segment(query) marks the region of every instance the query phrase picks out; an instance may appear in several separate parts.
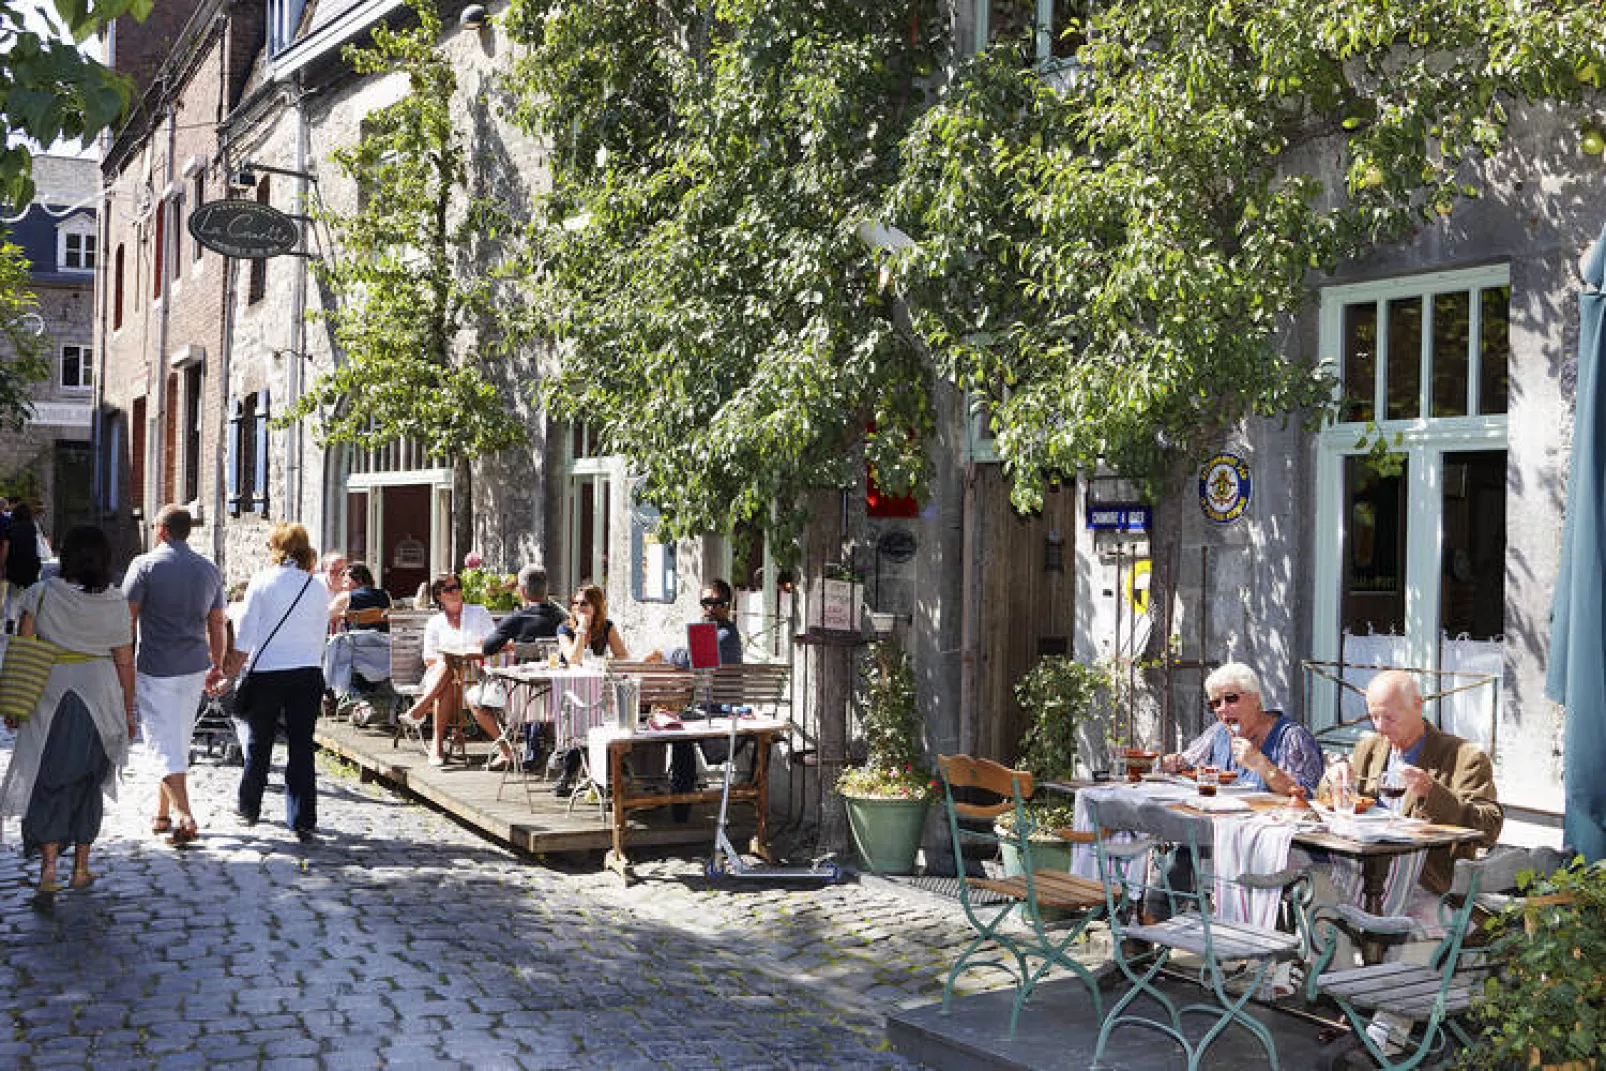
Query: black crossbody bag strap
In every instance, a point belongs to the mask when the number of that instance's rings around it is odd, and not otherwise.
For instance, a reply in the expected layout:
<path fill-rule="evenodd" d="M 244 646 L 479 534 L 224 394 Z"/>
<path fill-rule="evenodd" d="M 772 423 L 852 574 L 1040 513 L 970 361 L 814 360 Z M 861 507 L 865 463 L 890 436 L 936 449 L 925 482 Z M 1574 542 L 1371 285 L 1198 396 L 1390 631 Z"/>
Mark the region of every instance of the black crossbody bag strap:
<path fill-rule="evenodd" d="M 271 642 L 290 615 L 303 596 L 313 576 L 309 573 L 303 587 L 282 616 L 268 637 L 252 655 L 250 662 L 245 668 L 241 675 L 242 677 L 250 675 L 259 660 L 261 654 Z"/>

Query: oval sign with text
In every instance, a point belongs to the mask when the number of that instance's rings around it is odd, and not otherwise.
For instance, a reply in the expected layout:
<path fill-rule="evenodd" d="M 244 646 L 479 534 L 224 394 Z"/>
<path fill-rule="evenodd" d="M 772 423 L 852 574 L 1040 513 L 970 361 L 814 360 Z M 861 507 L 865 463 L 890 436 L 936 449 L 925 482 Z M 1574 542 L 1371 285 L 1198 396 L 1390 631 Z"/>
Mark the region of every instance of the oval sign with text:
<path fill-rule="evenodd" d="M 188 228 L 192 236 L 206 248 L 229 257 L 256 259 L 273 257 L 296 251 L 300 243 L 299 227 L 293 219 L 268 204 L 250 200 L 230 198 L 205 203 L 195 208 L 189 216 Z"/>

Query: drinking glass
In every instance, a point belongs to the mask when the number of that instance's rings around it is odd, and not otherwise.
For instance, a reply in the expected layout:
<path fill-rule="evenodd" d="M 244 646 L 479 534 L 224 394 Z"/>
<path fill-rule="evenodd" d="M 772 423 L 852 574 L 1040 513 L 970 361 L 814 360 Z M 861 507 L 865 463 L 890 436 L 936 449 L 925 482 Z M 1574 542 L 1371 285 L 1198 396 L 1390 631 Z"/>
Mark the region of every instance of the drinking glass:
<path fill-rule="evenodd" d="M 1379 778 L 1378 793 L 1380 799 L 1392 811 L 1399 811 L 1402 803 L 1402 798 L 1406 791 L 1406 786 L 1403 776 L 1399 770 L 1395 768 L 1385 769 Z"/>
<path fill-rule="evenodd" d="M 1337 781 L 1332 785 L 1332 806 L 1335 813 L 1345 817 L 1351 817 L 1355 814 L 1356 802 L 1356 794 L 1350 781 L 1346 779 Z"/>
<path fill-rule="evenodd" d="M 1195 775 L 1198 794 L 1202 797 L 1213 797 L 1217 795 L 1220 778 L 1220 771 L 1215 766 L 1203 765 L 1197 768 Z"/>

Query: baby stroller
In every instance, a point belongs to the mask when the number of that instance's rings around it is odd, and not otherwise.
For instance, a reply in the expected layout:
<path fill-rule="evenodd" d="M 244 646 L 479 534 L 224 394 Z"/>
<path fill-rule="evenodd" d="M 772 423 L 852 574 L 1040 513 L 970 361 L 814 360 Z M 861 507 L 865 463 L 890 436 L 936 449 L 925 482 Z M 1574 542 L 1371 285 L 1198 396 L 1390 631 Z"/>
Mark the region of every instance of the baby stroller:
<path fill-rule="evenodd" d="M 243 766 L 244 724 L 234 715 L 234 688 L 232 680 L 222 694 L 203 693 L 191 741 L 191 761 L 204 754 L 208 758 L 215 757 L 225 765 Z"/>
<path fill-rule="evenodd" d="M 326 686 L 334 700 L 333 711 L 334 717 L 347 717 L 355 727 L 390 730 L 400 696 L 390 686 L 390 634 L 366 629 L 338 632 L 328 641 L 324 659 Z"/>

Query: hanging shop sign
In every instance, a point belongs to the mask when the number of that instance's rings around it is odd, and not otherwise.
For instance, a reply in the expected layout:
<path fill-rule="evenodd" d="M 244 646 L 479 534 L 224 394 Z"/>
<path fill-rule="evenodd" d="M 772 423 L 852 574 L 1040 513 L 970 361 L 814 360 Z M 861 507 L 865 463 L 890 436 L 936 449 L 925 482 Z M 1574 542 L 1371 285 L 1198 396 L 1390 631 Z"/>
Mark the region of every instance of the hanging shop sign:
<path fill-rule="evenodd" d="M 300 229 L 291 217 L 266 203 L 238 198 L 227 198 L 198 205 L 188 219 L 188 229 L 193 238 L 207 248 L 224 256 L 249 259 L 262 259 L 295 252 L 300 244 Z"/>
<path fill-rule="evenodd" d="M 1218 524 L 1232 523 L 1243 515 L 1251 499 L 1251 470 L 1247 462 L 1236 454 L 1220 453 L 1206 461 L 1200 472 L 1198 490 L 1201 509 L 1207 519 Z"/>

